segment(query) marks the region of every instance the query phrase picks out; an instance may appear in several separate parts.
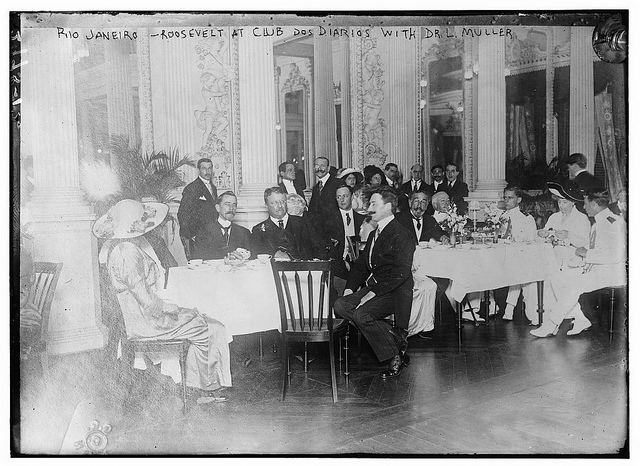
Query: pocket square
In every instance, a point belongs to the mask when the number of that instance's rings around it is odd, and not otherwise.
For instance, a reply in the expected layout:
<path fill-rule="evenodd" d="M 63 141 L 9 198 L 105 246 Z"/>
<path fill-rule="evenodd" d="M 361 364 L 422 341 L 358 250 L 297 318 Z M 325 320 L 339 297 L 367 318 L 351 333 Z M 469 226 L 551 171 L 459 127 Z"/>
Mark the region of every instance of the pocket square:
<path fill-rule="evenodd" d="M 200 196 L 199 199 L 200 200 L 206 201 L 207 200 L 205 196 Z"/>

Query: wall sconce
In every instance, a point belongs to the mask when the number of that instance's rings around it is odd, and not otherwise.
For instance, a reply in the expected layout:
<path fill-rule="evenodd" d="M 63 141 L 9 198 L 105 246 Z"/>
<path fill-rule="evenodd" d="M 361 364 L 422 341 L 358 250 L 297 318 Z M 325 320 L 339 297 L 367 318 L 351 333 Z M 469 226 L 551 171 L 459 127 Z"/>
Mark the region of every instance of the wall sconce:
<path fill-rule="evenodd" d="M 275 129 L 278 131 L 282 130 L 281 129 L 281 125 L 279 123 L 275 125 Z"/>
<path fill-rule="evenodd" d="M 464 79 L 466 80 L 470 80 L 471 78 L 472 80 L 473 74 L 471 69 L 467 69 L 464 74 Z"/>
<path fill-rule="evenodd" d="M 420 108 L 423 109 L 426 105 L 426 100 L 422 99 L 421 101 L 420 99 Z"/>
<path fill-rule="evenodd" d="M 426 87 L 427 85 L 427 81 L 424 79 L 423 78 L 420 82 L 420 86 L 422 87 Z"/>

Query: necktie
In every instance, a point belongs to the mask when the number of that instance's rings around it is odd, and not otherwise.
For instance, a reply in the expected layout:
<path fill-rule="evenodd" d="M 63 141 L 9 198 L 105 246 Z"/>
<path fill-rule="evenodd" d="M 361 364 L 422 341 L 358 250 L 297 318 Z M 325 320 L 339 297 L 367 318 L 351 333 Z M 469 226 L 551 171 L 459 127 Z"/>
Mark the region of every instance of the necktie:
<path fill-rule="evenodd" d="M 349 226 L 351 222 L 351 219 L 349 213 L 347 212 L 346 214 L 346 218 L 347 226 Z"/>
<path fill-rule="evenodd" d="M 374 248 L 375 243 L 380 232 L 379 229 L 376 229 L 371 245 L 369 253 L 369 265 L 371 269 L 372 267 L 372 252 Z"/>
<path fill-rule="evenodd" d="M 589 241 L 589 249 L 593 249 L 595 247 L 596 233 L 595 223 L 591 228 L 590 236 Z"/>
<path fill-rule="evenodd" d="M 421 219 L 415 218 L 416 222 L 416 226 L 419 231 L 421 229 L 421 225 L 420 220 Z"/>
<path fill-rule="evenodd" d="M 280 229 L 284 230 L 284 224 L 283 220 L 279 220 L 278 223 Z"/>
<path fill-rule="evenodd" d="M 318 181 L 317 185 L 318 187 L 318 192 L 321 193 L 323 186 L 323 185 L 322 181 Z"/>
<path fill-rule="evenodd" d="M 413 191 L 416 192 L 418 191 L 418 182 L 416 181 L 414 181 L 414 187 Z"/>
<path fill-rule="evenodd" d="M 222 226 L 222 228 L 224 231 L 223 235 L 224 235 L 225 240 L 227 247 L 229 243 L 229 232 L 230 226 L 226 227 Z"/>

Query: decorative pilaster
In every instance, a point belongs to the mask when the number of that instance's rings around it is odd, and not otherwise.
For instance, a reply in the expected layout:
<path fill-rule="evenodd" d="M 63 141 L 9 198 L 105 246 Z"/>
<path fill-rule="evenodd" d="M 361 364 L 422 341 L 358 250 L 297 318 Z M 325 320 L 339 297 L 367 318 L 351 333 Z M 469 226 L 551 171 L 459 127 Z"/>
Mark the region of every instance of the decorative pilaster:
<path fill-rule="evenodd" d="M 341 127 L 342 147 L 343 167 L 353 167 L 352 152 L 352 135 L 351 120 L 352 122 L 351 108 L 350 61 L 350 55 L 349 38 L 340 38 L 341 60 Z M 364 167 L 357 167 L 361 169 Z"/>
<path fill-rule="evenodd" d="M 418 86 L 416 82 L 415 40 L 408 40 L 390 37 L 386 39 L 388 50 L 387 82 L 388 94 L 388 130 L 387 134 L 388 160 L 398 164 L 405 176 L 404 181 L 408 180 L 410 167 L 418 161 L 417 132 L 417 115 L 415 108 L 417 97 L 416 90 Z"/>
<path fill-rule="evenodd" d="M 337 165 L 337 150 L 336 127 L 333 80 L 333 56 L 330 36 L 325 35 L 320 37 L 317 33 L 314 37 L 314 99 L 313 103 L 314 111 L 315 143 L 316 156 L 327 157 L 332 165 Z"/>
<path fill-rule="evenodd" d="M 547 53 L 546 60 L 546 113 L 545 121 L 546 137 L 546 161 L 548 165 L 556 155 L 555 132 L 554 99 L 554 85 L 555 69 L 553 61 L 553 56 L 555 48 L 555 33 L 552 28 L 548 28 L 546 32 L 547 40 L 546 49 Z"/>
<path fill-rule="evenodd" d="M 483 191 L 483 196 L 500 196 L 506 183 L 505 178 L 506 148 L 506 92 L 505 69 L 505 38 L 495 36 L 480 36 L 479 41 L 478 106 L 478 162 L 477 166 L 478 180 L 475 191 Z"/>
<path fill-rule="evenodd" d="M 569 98 L 569 153 L 581 153 L 585 155 L 588 162 L 587 168 L 592 174 L 595 161 L 595 133 L 594 102 L 593 52 L 591 42 L 593 27 L 571 27 L 570 91 Z"/>
<path fill-rule="evenodd" d="M 474 86 L 473 72 L 474 60 L 474 46 L 476 43 L 472 37 L 465 36 L 464 41 L 463 53 L 462 57 L 463 61 L 464 78 L 463 85 L 463 104 L 464 108 L 462 129 L 463 133 L 463 143 L 464 165 L 465 181 L 471 190 L 475 190 L 477 168 L 474 164 L 475 157 L 474 148 L 474 130 L 473 132 L 475 110 L 473 90 Z"/>
<path fill-rule="evenodd" d="M 62 354 L 100 348 L 107 343 L 107 331 L 101 322 L 97 241 L 90 230 L 95 217 L 92 207 L 84 203 L 79 178 L 75 88 L 71 39 L 58 38 L 56 29 L 25 29 L 23 36 L 23 48 L 28 50 L 29 72 L 23 74 L 22 88 L 23 92 L 22 115 L 21 152 L 33 156 L 34 188 L 28 207 L 32 215 L 34 238 L 34 261 L 63 262 L 63 268 L 51 308 L 47 349 L 50 354 Z"/>

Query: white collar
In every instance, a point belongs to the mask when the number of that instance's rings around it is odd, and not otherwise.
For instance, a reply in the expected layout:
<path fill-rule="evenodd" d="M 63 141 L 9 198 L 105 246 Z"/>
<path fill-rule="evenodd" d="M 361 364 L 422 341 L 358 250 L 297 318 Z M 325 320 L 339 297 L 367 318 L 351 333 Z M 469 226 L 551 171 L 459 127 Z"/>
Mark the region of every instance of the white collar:
<path fill-rule="evenodd" d="M 353 219 L 353 209 L 343 210 L 344 209 L 339 209 L 342 216 L 344 217 L 347 215 L 345 214 L 350 214 L 352 219 Z"/>
<path fill-rule="evenodd" d="M 231 226 L 231 222 L 224 218 L 220 216 L 219 215 L 217 220 L 218 222 L 222 227 L 226 228 Z"/>
<path fill-rule="evenodd" d="M 385 177 L 389 186 L 393 186 L 394 184 L 393 180 L 392 180 L 388 177 L 385 175 Z"/>
<path fill-rule="evenodd" d="M 452 186 L 456 183 L 457 179 L 452 181 L 447 180 L 447 184 L 450 184 Z"/>
<path fill-rule="evenodd" d="M 292 185 L 293 187 L 293 181 L 288 179 L 283 178 L 282 180 L 283 184 L 288 185 Z"/>
<path fill-rule="evenodd" d="M 326 182 L 330 176 L 330 173 L 328 173 L 323 177 L 318 179 L 318 181 L 321 181 L 323 185 L 323 187 L 326 183 Z"/>
<path fill-rule="evenodd" d="M 211 185 L 211 181 L 205 179 L 200 176 L 197 177 L 206 185 Z"/>
<path fill-rule="evenodd" d="M 275 218 L 270 216 L 271 221 L 277 226 L 279 227 L 279 221 L 282 220 L 284 223 L 285 229 L 288 222 L 289 214 L 288 216 L 288 212 L 282 219 L 278 219 Z"/>
<path fill-rule="evenodd" d="M 579 171 L 575 173 L 574 178 L 580 174 L 584 172 L 587 172 L 587 169 L 585 168 L 581 169 Z"/>
<path fill-rule="evenodd" d="M 607 207 L 595 215 L 594 218 L 596 222 L 600 222 L 604 220 L 609 216 L 616 217 L 611 210 Z"/>
<path fill-rule="evenodd" d="M 394 219 L 394 215 L 391 215 L 378 222 L 377 228 L 379 232 L 383 232 L 381 231 Z"/>

